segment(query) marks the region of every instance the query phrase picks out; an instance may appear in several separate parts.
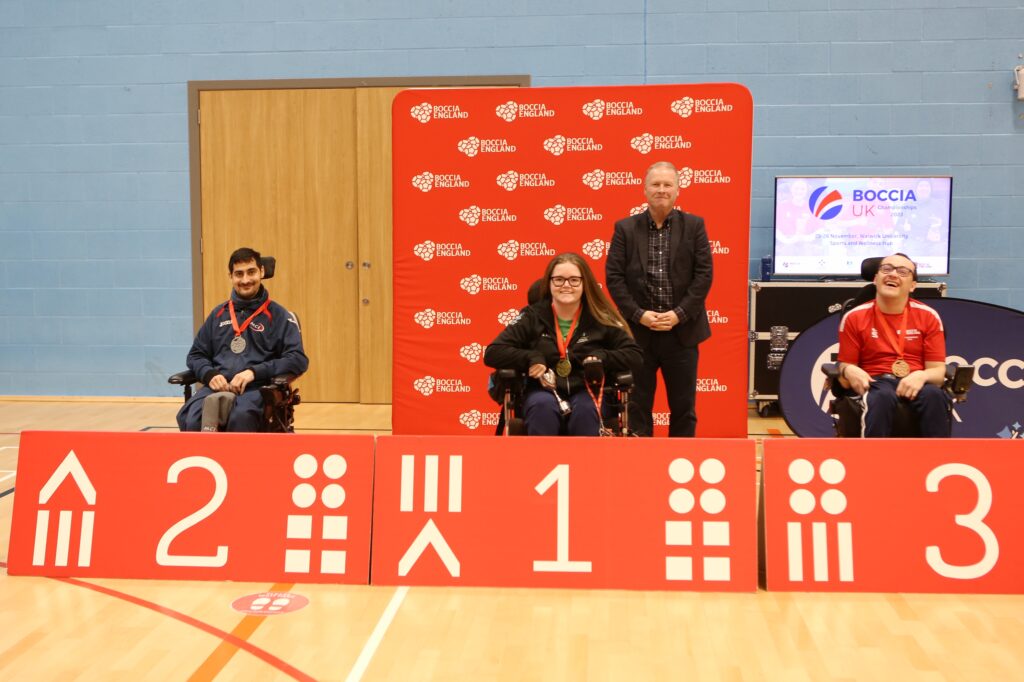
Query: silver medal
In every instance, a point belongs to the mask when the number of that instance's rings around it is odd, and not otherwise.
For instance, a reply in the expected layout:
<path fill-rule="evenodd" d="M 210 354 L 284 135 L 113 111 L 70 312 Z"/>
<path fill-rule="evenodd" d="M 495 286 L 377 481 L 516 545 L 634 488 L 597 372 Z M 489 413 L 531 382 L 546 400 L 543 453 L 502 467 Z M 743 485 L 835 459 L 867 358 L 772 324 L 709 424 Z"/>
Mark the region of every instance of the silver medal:
<path fill-rule="evenodd" d="M 246 341 L 241 335 L 234 337 L 230 343 L 230 348 L 233 353 L 237 354 L 241 354 L 245 350 L 246 346 Z"/>

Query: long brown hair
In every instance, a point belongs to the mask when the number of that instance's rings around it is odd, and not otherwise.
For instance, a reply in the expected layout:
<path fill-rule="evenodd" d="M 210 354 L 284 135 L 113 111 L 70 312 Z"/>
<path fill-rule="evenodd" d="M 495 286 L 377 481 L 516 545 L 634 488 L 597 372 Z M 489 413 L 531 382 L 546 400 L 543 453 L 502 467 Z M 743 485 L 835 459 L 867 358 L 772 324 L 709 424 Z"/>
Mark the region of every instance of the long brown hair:
<path fill-rule="evenodd" d="M 592 271 L 586 262 L 579 254 L 572 252 L 567 252 L 555 256 L 549 263 L 546 268 L 543 279 L 545 284 L 543 296 L 545 300 L 551 301 L 550 278 L 555 267 L 563 262 L 575 265 L 581 273 L 583 290 L 581 304 L 587 307 L 593 317 L 600 323 L 606 326 L 621 328 L 632 337 L 630 329 L 619 312 L 599 285 Z"/>

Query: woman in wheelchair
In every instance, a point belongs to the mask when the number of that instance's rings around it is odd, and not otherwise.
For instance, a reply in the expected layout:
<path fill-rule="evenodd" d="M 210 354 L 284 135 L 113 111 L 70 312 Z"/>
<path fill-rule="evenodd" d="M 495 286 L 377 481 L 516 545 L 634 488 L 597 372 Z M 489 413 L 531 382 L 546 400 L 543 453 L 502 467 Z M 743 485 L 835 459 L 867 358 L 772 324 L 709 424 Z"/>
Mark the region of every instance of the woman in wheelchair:
<path fill-rule="evenodd" d="M 487 366 L 500 369 L 514 369 L 529 375 L 524 393 L 523 411 L 528 435 L 577 435 L 596 436 L 600 433 L 602 391 L 600 386 L 589 385 L 584 376 L 592 379 L 598 374 L 593 370 L 599 360 L 605 376 L 613 376 L 616 372 L 635 371 L 642 363 L 641 350 L 633 339 L 628 326 L 598 284 L 591 270 L 582 257 L 574 253 L 564 253 L 550 260 L 542 279 L 547 284 L 539 301 L 528 306 L 486 349 L 484 361 Z"/>

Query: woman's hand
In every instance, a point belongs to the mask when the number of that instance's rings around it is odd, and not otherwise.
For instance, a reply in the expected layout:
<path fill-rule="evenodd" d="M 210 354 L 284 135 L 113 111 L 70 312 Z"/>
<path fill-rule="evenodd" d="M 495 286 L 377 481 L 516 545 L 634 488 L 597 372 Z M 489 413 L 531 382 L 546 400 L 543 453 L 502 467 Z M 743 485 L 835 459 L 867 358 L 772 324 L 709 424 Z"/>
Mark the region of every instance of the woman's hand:
<path fill-rule="evenodd" d="M 546 365 L 538 363 L 530 366 L 528 370 L 528 376 L 534 379 L 540 380 L 547 369 Z"/>

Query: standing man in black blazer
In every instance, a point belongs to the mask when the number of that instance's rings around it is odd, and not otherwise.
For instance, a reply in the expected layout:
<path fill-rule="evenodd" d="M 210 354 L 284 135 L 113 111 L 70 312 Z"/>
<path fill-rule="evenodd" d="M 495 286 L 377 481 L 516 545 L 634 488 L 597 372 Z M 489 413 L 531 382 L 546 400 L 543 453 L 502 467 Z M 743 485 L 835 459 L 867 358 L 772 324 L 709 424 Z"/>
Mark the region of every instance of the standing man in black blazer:
<path fill-rule="evenodd" d="M 698 344 L 711 336 L 704 303 L 712 282 L 712 256 L 703 218 L 674 209 L 679 190 L 678 170 L 669 162 L 661 161 L 648 167 L 644 187 L 648 209 L 640 214 L 616 222 L 606 265 L 606 281 L 610 295 L 631 327 L 636 340 L 645 353 L 643 366 L 635 380 L 634 398 L 636 409 L 630 410 L 631 429 L 639 435 L 650 436 L 653 432 L 653 408 L 657 370 L 661 369 L 666 386 L 671 414 L 669 437 L 694 437 L 696 428 L 695 406 L 698 356 Z"/>

